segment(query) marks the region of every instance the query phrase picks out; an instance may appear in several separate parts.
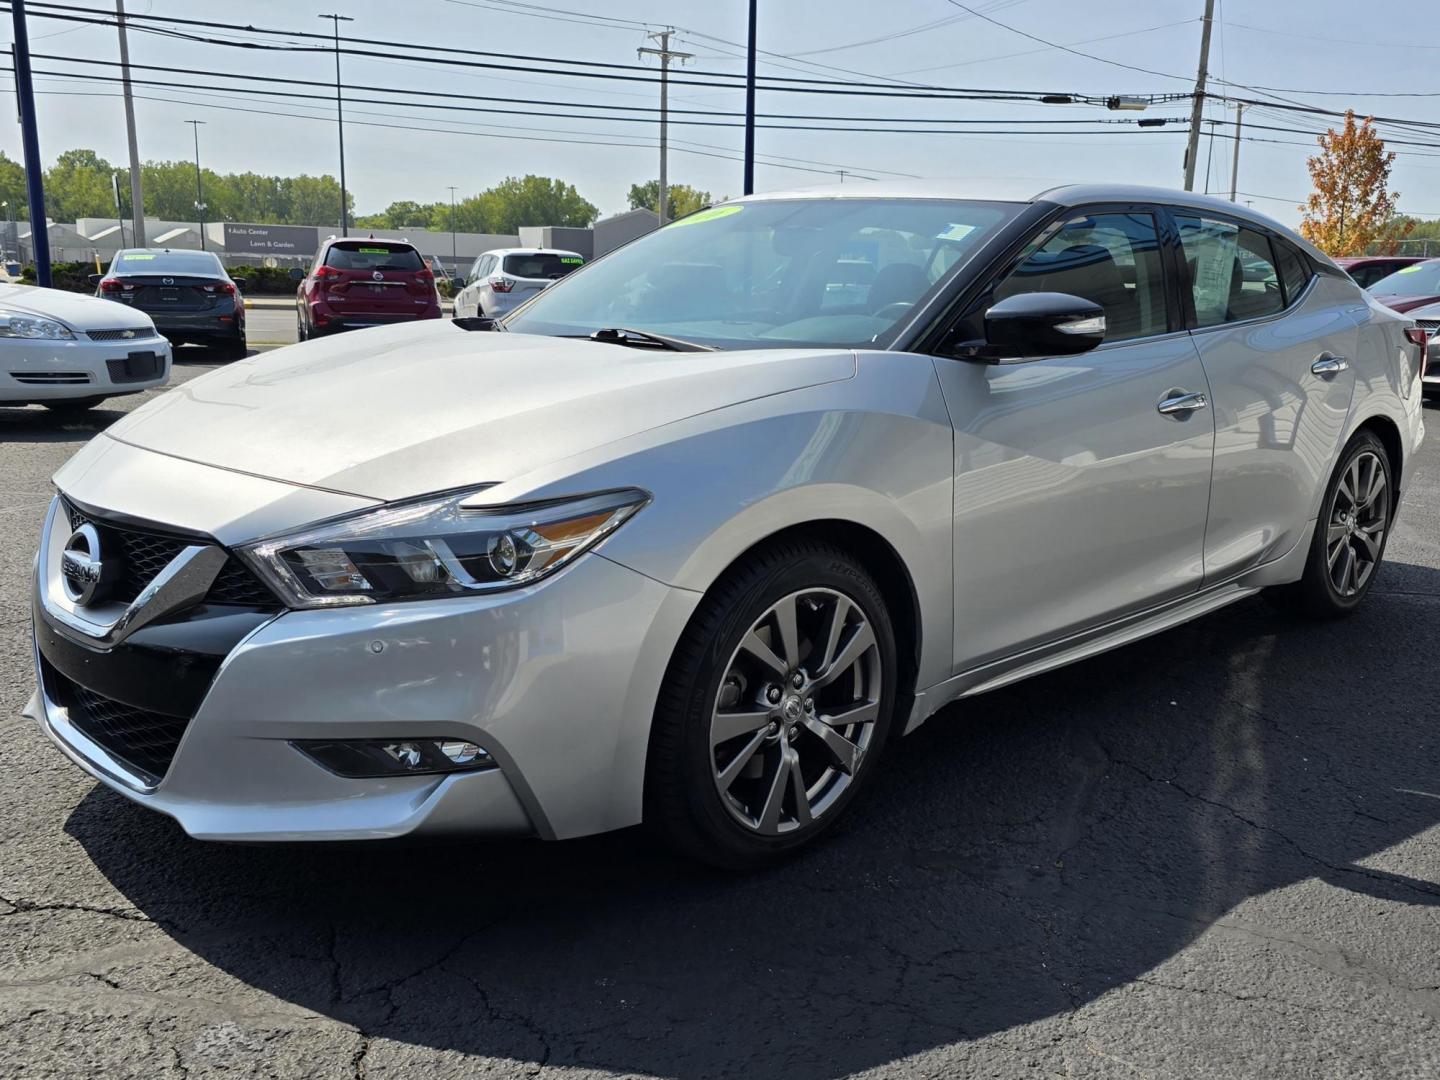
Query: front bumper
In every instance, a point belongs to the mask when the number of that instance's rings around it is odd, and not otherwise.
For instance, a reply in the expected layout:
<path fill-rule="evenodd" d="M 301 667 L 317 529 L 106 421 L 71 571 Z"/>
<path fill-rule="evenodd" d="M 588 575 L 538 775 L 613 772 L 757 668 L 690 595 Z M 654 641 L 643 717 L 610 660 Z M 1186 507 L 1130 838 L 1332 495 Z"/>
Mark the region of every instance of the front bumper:
<path fill-rule="evenodd" d="M 147 333 L 137 338 L 100 341 L 92 340 L 79 331 L 75 340 L 33 340 L 13 339 L 0 341 L 0 403 L 23 403 L 80 398 L 114 396 L 142 391 L 166 383 L 170 374 L 172 355 L 170 343 L 160 335 Z M 147 372 L 137 377 L 136 371 Z"/>
<path fill-rule="evenodd" d="M 533 588 L 482 597 L 277 614 L 256 627 L 226 654 L 184 731 L 164 776 L 144 777 L 77 727 L 48 680 L 56 679 L 41 649 L 54 632 L 73 638 L 46 603 L 43 548 L 34 608 L 38 691 L 28 711 L 66 754 L 93 776 L 134 801 L 171 816 L 193 837 L 222 841 L 374 839 L 422 832 L 572 837 L 630 825 L 640 821 L 645 754 L 655 697 L 672 649 L 699 596 L 651 580 L 593 553 Z M 499 765 L 490 771 L 350 780 L 330 773 L 290 744 L 295 739 L 464 738 L 485 747 Z M 67 675 L 100 685 L 103 665 L 125 661 L 123 648 L 93 649 L 82 667 L 67 659 Z M 184 627 L 156 624 L 179 641 Z"/>

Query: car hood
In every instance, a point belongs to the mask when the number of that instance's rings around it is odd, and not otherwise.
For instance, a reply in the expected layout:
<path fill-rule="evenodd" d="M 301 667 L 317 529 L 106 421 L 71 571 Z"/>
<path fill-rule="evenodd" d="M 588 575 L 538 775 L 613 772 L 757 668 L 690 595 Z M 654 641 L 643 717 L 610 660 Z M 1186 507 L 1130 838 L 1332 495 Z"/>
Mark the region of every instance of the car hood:
<path fill-rule="evenodd" d="M 767 350 L 681 353 L 513 333 L 465 332 L 446 320 L 351 332 L 251 357 L 182 384 L 109 427 L 106 436 L 145 449 L 249 474 L 389 501 L 418 494 L 516 478 L 532 469 L 639 432 L 747 400 L 854 376 L 854 354 L 847 350 Z"/>
<path fill-rule="evenodd" d="M 1372 294 L 1378 302 L 1398 312 L 1407 312 L 1415 308 L 1434 303 L 1440 298 L 1432 294 L 1416 294 L 1412 295 L 1400 294 Z"/>
<path fill-rule="evenodd" d="M 136 329 L 153 330 L 153 324 L 147 315 L 121 304 L 87 295 L 24 285 L 0 284 L 0 307 L 59 320 L 71 328 L 86 331 L 101 329 Z"/>

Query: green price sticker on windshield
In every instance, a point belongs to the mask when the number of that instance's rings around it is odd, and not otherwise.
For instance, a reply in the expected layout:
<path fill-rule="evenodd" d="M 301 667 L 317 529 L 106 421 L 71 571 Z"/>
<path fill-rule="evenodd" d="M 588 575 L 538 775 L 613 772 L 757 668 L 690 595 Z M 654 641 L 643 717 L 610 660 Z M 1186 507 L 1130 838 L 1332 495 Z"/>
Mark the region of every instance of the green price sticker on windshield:
<path fill-rule="evenodd" d="M 1400 274 L 1417 272 L 1422 269 L 1422 264 L 1417 263 L 1403 267 L 1396 272 Z"/>
<path fill-rule="evenodd" d="M 562 257 L 560 259 L 560 263 L 567 265 L 583 265 L 584 260 L 579 257 Z"/>
<path fill-rule="evenodd" d="M 364 254 L 387 255 L 392 253 L 391 249 L 370 247 L 360 247 L 358 251 Z"/>
<path fill-rule="evenodd" d="M 693 225 L 719 219 L 738 214 L 744 209 L 742 205 L 725 205 L 697 212 L 673 222 L 668 227 L 675 227 Z"/>
<path fill-rule="evenodd" d="M 133 254 L 124 256 L 122 260 L 128 262 L 135 261 L 151 261 L 155 259 L 155 254 Z"/>

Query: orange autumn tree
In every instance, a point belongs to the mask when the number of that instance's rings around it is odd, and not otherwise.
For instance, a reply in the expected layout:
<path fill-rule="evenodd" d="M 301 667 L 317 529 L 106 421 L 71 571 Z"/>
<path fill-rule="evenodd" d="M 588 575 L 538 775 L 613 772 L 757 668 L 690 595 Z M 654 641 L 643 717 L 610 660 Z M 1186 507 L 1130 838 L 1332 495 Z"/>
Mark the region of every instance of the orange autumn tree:
<path fill-rule="evenodd" d="M 1395 153 L 1386 151 L 1383 140 L 1376 134 L 1370 117 L 1357 124 L 1353 110 L 1347 110 L 1342 130 L 1331 129 L 1318 137 L 1320 153 L 1307 159 L 1314 190 L 1302 209 L 1301 234 L 1332 257 L 1378 253 L 1392 253 L 1413 225 L 1396 219 L 1397 194 L 1387 188 Z"/>

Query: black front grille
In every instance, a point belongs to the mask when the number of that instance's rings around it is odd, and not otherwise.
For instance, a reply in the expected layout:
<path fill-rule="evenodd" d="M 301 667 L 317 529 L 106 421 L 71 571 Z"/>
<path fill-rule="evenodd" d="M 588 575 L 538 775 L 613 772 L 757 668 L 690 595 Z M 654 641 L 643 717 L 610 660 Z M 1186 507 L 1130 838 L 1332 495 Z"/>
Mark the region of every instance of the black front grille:
<path fill-rule="evenodd" d="M 46 662 L 44 674 L 47 693 L 56 704 L 65 708 L 71 724 L 113 756 L 143 776 L 151 784 L 158 783 L 168 770 L 188 724 L 188 719 L 139 709 L 96 693 L 74 682 Z"/>
<path fill-rule="evenodd" d="M 89 339 L 100 341 L 125 340 L 137 338 L 147 338 L 152 335 L 144 329 L 105 329 L 89 331 L 87 335 Z"/>
<path fill-rule="evenodd" d="M 115 584 L 114 599 L 124 603 L 132 602 L 150 583 L 189 543 L 185 540 L 118 527 L 87 515 L 68 502 L 64 504 L 72 530 L 86 523 L 93 524 L 101 533 L 102 539 L 118 543 L 123 559 L 123 577 Z M 277 597 L 232 553 L 206 595 L 205 603 L 268 607 L 280 607 Z"/>
<path fill-rule="evenodd" d="M 112 382 L 116 384 L 123 384 L 144 381 L 158 377 L 163 373 L 164 361 L 161 355 L 148 352 L 143 353 L 132 353 L 127 357 L 106 360 L 107 371 Z"/>

